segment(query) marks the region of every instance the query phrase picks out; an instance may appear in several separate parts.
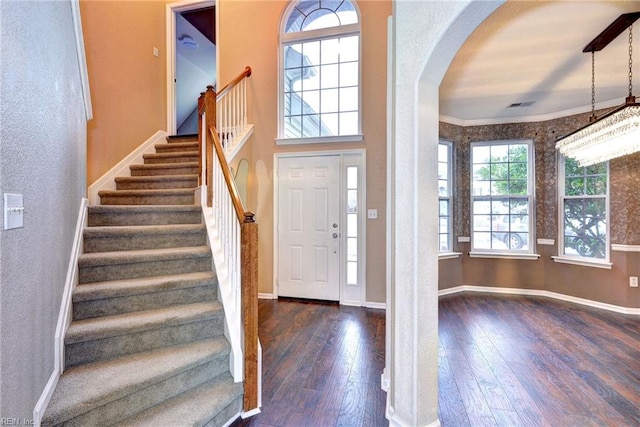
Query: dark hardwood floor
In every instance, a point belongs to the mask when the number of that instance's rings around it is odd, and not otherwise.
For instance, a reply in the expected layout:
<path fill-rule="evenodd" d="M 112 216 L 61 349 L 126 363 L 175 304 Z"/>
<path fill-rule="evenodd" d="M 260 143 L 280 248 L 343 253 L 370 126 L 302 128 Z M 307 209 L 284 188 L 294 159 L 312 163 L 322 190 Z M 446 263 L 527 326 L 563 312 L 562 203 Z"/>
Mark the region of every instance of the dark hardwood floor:
<path fill-rule="evenodd" d="M 445 427 L 494 425 L 502 426 L 640 426 L 640 318 L 590 308 L 545 298 L 466 293 L 441 297 L 439 315 L 439 370 L 440 422 Z M 380 390 L 380 375 L 384 366 L 384 311 L 294 300 L 261 300 L 259 304 L 260 336 L 263 349 L 263 412 L 249 419 L 235 421 L 234 426 L 385 426 L 385 393 Z"/>
<path fill-rule="evenodd" d="M 384 367 L 385 327 L 385 311 L 344 306 L 336 304 L 280 299 L 280 300 L 259 300 L 259 334 L 263 350 L 263 370 L 262 413 L 249 419 L 238 421 L 232 426 L 388 426 L 385 416 L 386 393 L 381 390 L 380 377 Z"/>

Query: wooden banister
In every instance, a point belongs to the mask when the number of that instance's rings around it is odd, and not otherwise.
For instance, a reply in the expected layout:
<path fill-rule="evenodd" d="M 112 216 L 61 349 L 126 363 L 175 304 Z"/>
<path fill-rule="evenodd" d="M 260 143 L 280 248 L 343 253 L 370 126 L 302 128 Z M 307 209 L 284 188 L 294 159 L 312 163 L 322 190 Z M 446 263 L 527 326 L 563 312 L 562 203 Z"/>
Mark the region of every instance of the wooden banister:
<path fill-rule="evenodd" d="M 246 66 L 244 70 L 237 76 L 221 89 L 218 93 L 218 98 L 225 96 L 230 90 L 242 80 L 246 77 L 251 76 L 252 70 L 250 66 Z"/>
<path fill-rule="evenodd" d="M 244 400 L 243 405 L 245 413 L 258 408 L 259 394 L 258 289 L 258 225 L 253 212 L 246 211 L 231 173 L 219 132 L 222 132 L 225 143 L 230 144 L 229 134 L 241 131 L 246 122 L 246 104 L 239 108 L 235 103 L 231 109 L 222 99 L 227 98 L 246 100 L 246 84 L 243 80 L 251 75 L 251 68 L 247 66 L 244 70 L 218 93 L 210 85 L 201 95 L 198 101 L 199 122 L 200 174 L 200 183 L 207 185 L 206 205 L 212 208 L 214 217 L 219 211 L 218 233 L 227 233 L 223 243 L 228 262 L 235 263 L 239 252 L 240 308 L 243 334 Z M 223 118 L 226 110 L 233 110 L 233 118 L 241 119 L 234 122 L 223 121 L 220 129 L 216 126 L 217 102 L 221 102 L 218 114 Z M 213 204 L 214 188 L 216 192 L 216 205 Z M 233 271 L 237 271 L 238 265 L 234 263 Z M 214 183 L 214 168 L 217 181 Z M 216 211 L 223 204 L 222 210 Z M 204 161 L 202 154 L 206 153 Z"/>

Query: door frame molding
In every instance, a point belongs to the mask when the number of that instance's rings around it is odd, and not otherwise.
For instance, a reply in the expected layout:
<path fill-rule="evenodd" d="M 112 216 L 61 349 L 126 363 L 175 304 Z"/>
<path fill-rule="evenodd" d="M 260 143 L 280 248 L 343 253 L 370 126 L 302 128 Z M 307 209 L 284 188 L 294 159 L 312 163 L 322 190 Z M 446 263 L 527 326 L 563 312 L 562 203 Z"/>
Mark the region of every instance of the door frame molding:
<path fill-rule="evenodd" d="M 366 306 L 366 292 L 367 288 L 366 273 L 366 247 L 367 243 L 366 234 L 367 223 L 366 194 L 366 149 L 346 149 L 342 150 L 306 151 L 274 153 L 273 158 L 273 282 L 273 298 L 277 300 L 279 292 L 278 286 L 279 264 L 279 235 L 278 231 L 279 213 L 279 207 L 278 203 L 279 197 L 279 158 L 340 156 L 339 182 L 340 192 L 340 214 L 341 218 L 345 215 L 346 189 L 345 177 L 346 173 L 345 156 L 359 156 L 359 171 L 358 203 L 359 207 L 358 230 L 358 275 L 359 286 L 358 299 L 348 298 L 345 291 L 346 279 L 346 232 L 340 239 L 341 256 L 340 263 L 340 294 L 339 301 L 340 305 Z M 348 285 L 351 289 L 355 287 Z"/>
<path fill-rule="evenodd" d="M 215 9 L 216 31 L 216 40 L 219 45 L 219 13 L 218 0 L 182 0 L 166 4 L 165 24 L 166 46 L 166 68 L 167 86 L 166 90 L 167 98 L 167 125 L 166 130 L 169 135 L 174 135 L 177 131 L 175 84 L 176 38 L 176 14 L 187 11 L 213 6 Z M 216 64 L 219 65 L 219 52 L 218 45 L 216 45 Z M 219 75 L 219 66 L 216 66 L 216 81 L 218 81 Z M 202 87 L 202 92 L 206 89 Z"/>

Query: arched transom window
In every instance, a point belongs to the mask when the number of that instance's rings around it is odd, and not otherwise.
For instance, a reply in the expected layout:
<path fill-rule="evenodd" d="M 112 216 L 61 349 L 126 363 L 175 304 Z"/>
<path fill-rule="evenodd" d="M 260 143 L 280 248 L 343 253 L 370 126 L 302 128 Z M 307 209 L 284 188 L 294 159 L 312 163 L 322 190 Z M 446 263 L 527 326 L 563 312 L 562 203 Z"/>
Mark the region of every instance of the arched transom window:
<path fill-rule="evenodd" d="M 360 34 L 359 13 L 354 2 L 347 0 L 305 0 L 293 2 L 287 9 L 283 17 L 281 31 L 280 64 L 279 143 L 335 141 L 361 139 L 360 94 Z"/>

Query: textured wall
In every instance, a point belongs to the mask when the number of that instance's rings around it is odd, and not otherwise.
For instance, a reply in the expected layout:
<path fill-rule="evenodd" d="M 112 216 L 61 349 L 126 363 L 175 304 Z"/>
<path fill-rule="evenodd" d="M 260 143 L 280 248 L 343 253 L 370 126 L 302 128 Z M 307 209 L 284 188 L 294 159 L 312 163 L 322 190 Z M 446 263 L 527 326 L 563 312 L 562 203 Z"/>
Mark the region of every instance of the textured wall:
<path fill-rule="evenodd" d="M 470 182 L 469 167 L 471 142 L 508 139 L 532 139 L 535 145 L 535 158 L 536 238 L 555 239 L 556 246 L 537 245 L 536 252 L 542 256 L 538 261 L 469 258 L 470 243 L 454 243 L 456 250 L 465 253 L 458 261 L 440 262 L 440 288 L 444 289 L 462 284 L 533 289 L 543 289 L 597 301 L 629 307 L 639 307 L 640 291 L 628 288 L 628 276 L 637 274 L 637 266 L 640 261 L 640 254 L 611 252 L 611 260 L 614 265 L 613 270 L 606 270 L 556 263 L 550 257 L 558 254 L 557 246 L 558 228 L 556 160 L 555 142 L 558 136 L 566 134 L 588 123 L 589 113 L 540 122 L 463 127 L 440 122 L 440 137 L 454 142 L 456 192 L 454 202 L 454 241 L 459 236 L 470 236 Z M 640 221 L 636 220 L 640 208 L 640 153 L 634 155 L 612 160 L 610 164 L 610 224 L 611 244 L 640 245 Z M 462 269 L 462 278 L 458 281 L 459 275 L 452 275 L 446 269 Z"/>
<path fill-rule="evenodd" d="M 0 232 L 0 342 L 0 417 L 32 418 L 33 409 L 53 370 L 54 354 L 54 334 L 81 197 L 85 195 L 86 169 L 86 128 L 70 3 L 66 1 L 1 1 L 0 6 L 1 73 L 0 122 L 0 185 L 3 192 L 21 193 L 24 197 L 24 228 Z"/>

